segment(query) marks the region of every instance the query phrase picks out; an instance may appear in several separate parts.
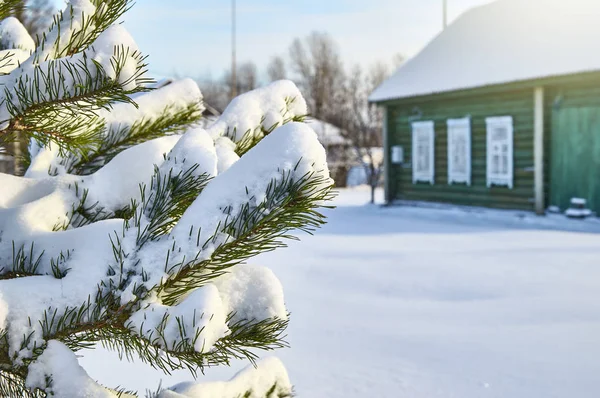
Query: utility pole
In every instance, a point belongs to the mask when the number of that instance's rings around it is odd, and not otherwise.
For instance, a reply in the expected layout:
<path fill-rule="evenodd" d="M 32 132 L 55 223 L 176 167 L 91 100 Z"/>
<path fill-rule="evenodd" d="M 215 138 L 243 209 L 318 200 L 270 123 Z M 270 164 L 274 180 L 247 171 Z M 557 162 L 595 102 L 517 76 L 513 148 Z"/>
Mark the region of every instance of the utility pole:
<path fill-rule="evenodd" d="M 236 53 L 236 0 L 232 0 L 232 38 L 231 36 L 232 44 L 232 49 L 231 72 L 231 99 L 237 96 L 237 88 Z"/>
<path fill-rule="evenodd" d="M 447 0 L 442 0 L 443 4 L 443 29 L 445 30 L 447 26 Z"/>

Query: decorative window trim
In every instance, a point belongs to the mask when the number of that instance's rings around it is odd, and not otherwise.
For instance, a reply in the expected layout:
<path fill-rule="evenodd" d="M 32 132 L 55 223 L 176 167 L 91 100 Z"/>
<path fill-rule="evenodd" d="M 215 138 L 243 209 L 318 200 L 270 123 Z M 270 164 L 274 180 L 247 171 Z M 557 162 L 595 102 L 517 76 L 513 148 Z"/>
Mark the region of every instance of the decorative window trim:
<path fill-rule="evenodd" d="M 447 138 L 448 174 L 448 184 L 457 183 L 464 183 L 469 186 L 471 185 L 471 120 L 468 118 L 456 119 L 447 119 Z M 456 148 L 453 143 L 456 137 L 462 135 L 464 140 L 464 161 L 465 163 L 464 172 L 456 171 L 454 165 L 455 152 L 454 151 Z"/>
<path fill-rule="evenodd" d="M 435 177 L 435 126 L 433 121 L 412 122 L 412 167 L 413 183 L 422 182 L 427 182 L 433 185 Z M 418 171 L 419 153 L 419 142 L 427 142 L 429 147 L 426 150 L 428 154 L 428 158 L 429 162 L 427 170 L 422 171 Z"/>
<path fill-rule="evenodd" d="M 514 138 L 513 140 L 514 133 L 513 118 L 510 116 L 505 116 L 501 117 L 492 117 L 486 118 L 487 136 L 487 163 L 486 168 L 487 186 L 490 187 L 493 185 L 506 186 L 511 189 L 513 188 L 514 178 Z M 506 135 L 505 141 L 506 148 L 500 149 L 500 153 L 506 149 L 505 154 L 499 153 L 497 149 L 498 142 L 494 143 L 493 138 L 494 130 L 498 128 L 505 129 Z M 503 169 L 503 171 L 494 170 L 494 161 L 498 162 L 497 166 Z M 506 164 L 501 160 L 506 156 Z"/>

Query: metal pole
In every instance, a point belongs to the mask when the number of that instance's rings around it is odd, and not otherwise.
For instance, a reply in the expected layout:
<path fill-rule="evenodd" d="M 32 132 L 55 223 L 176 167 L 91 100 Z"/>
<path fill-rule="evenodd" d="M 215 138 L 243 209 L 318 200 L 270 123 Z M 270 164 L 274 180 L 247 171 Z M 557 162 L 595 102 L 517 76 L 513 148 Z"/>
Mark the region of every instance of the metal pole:
<path fill-rule="evenodd" d="M 237 88 L 236 53 L 236 0 L 232 0 L 232 54 L 231 77 L 231 98 L 233 99 L 237 94 Z"/>
<path fill-rule="evenodd" d="M 443 29 L 445 30 L 447 26 L 447 0 L 442 0 L 443 2 Z"/>
<path fill-rule="evenodd" d="M 538 215 L 545 215 L 544 168 L 544 133 L 544 86 L 539 86 L 534 89 L 534 174 L 535 210 Z"/>

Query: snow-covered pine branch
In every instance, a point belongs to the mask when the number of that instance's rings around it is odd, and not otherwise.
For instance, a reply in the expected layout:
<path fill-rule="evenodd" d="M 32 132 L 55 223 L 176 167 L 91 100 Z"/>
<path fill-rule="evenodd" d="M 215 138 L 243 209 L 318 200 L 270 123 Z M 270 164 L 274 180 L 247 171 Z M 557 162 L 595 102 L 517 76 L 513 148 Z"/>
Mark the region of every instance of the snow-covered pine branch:
<path fill-rule="evenodd" d="M 33 42 L 19 22 L 12 17 L 8 26 L 3 22 L 2 34 L 19 38 L 14 40 L 15 50 L 9 50 L 10 58 L 1 67 L 5 75 L 0 76 L 0 85 L 4 86 L 0 105 L 0 138 L 6 142 L 19 133 L 32 137 L 45 146 L 52 142 L 62 150 L 84 151 L 99 144 L 101 123 L 96 113 L 101 109 L 109 109 L 113 102 L 132 102 L 130 95 L 143 90 L 149 81 L 145 76 L 145 58 L 139 51 L 135 43 L 122 26 L 110 25 L 119 15 L 105 11 L 113 4 L 124 12 L 127 1 L 116 0 L 95 6 L 88 0 L 74 0 L 57 17 L 37 48 L 21 44 Z"/>
<path fill-rule="evenodd" d="M 0 175 L 0 396 L 114 397 L 118 392 L 96 384 L 77 363 L 75 351 L 99 343 L 127 357 L 136 357 L 166 372 L 187 367 L 192 373 L 211 365 L 226 364 L 233 358 L 258 359 L 256 349 L 270 350 L 286 345 L 281 336 L 288 322 L 281 284 L 269 269 L 244 263 L 254 256 L 283 246 L 293 230 L 313 231 L 325 221 L 318 211 L 331 197 L 331 184 L 324 151 L 312 129 L 300 122 L 307 113 L 306 103 L 292 82 L 281 81 L 237 97 L 214 124 L 205 130 L 195 125 L 202 112 L 202 95 L 192 80 L 182 80 L 146 94 L 143 59 L 124 27 L 111 25 L 128 6 L 128 1 L 96 2 L 72 0 L 31 57 L 0 79 L 6 96 L 0 111 L 7 133 L 19 127 L 31 137 L 30 164 L 25 177 Z M 178 386 L 158 393 L 162 397 L 193 397 L 213 391 L 213 396 L 287 396 L 292 390 L 282 365 L 272 359 L 224 384 Z M 261 372 L 262 384 L 257 385 L 255 372 Z M 87 136 L 91 145 L 82 145 L 80 139 Z"/>

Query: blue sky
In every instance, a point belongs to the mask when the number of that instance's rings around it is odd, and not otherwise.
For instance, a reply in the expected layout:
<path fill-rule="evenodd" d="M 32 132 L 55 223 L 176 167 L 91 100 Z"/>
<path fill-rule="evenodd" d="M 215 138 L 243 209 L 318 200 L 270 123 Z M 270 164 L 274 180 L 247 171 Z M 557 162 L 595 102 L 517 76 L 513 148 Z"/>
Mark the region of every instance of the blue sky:
<path fill-rule="evenodd" d="M 366 65 L 378 60 L 390 61 L 395 53 L 414 55 L 441 30 L 442 18 L 441 8 L 442 0 L 237 0 L 238 33 L 237 38 L 239 62 L 252 60 L 262 69 L 273 55 L 280 54 L 286 56 L 289 45 L 295 37 L 303 37 L 314 30 L 329 32 L 338 43 L 344 61 L 349 64 L 358 63 Z M 206 75 L 217 77 L 230 65 L 231 44 L 230 28 L 231 0 L 210 1 L 206 0 L 139 0 L 124 18 L 126 26 L 144 53 L 149 54 L 150 71 L 158 75 L 170 75 L 174 73 L 196 77 Z M 450 21 L 469 8 L 491 0 L 448 0 Z"/>

